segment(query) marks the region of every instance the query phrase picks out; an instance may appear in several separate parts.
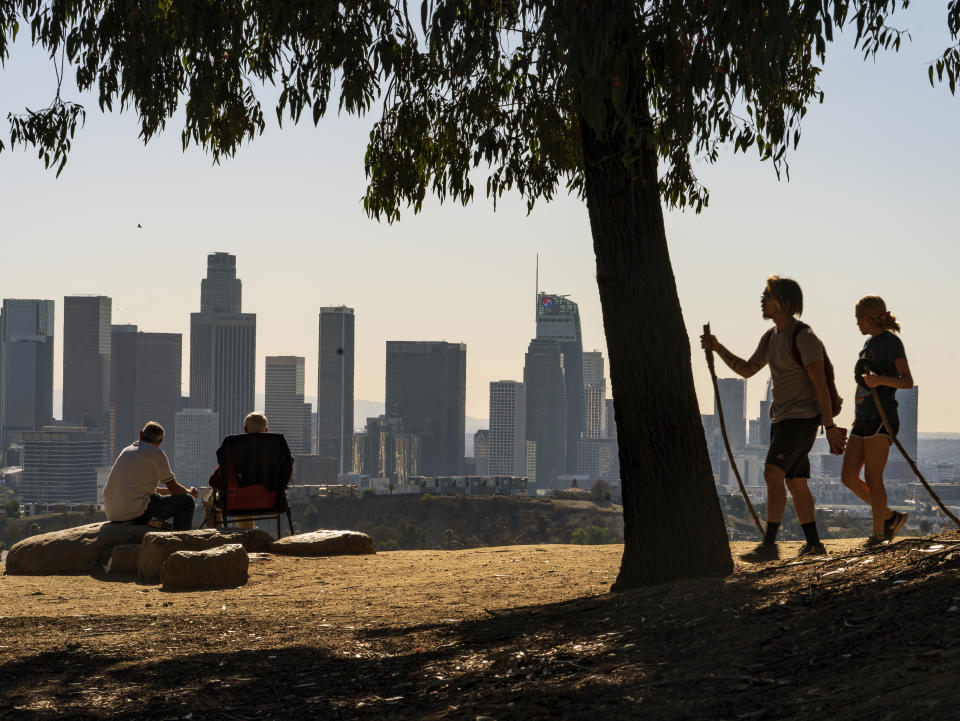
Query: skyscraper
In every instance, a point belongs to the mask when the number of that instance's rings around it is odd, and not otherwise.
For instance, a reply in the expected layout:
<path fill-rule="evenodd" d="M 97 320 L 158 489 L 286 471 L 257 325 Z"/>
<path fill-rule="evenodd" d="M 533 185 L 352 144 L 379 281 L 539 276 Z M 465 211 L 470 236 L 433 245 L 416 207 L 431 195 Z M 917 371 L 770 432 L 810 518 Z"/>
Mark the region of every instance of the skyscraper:
<path fill-rule="evenodd" d="M 22 441 L 24 432 L 38 430 L 53 422 L 54 300 L 5 299 L 0 310 L 0 465 L 4 465 L 7 449 L 10 443 Z"/>
<path fill-rule="evenodd" d="M 385 400 L 386 416 L 401 418 L 404 432 L 417 434 L 420 439 L 420 473 L 427 476 L 462 475 L 464 466 L 466 361 L 466 345 L 436 341 L 386 341 L 386 387 Z"/>
<path fill-rule="evenodd" d="M 491 475 L 502 475 L 523 477 L 526 473 L 526 387 L 521 381 L 496 381 L 490 383 L 489 420 L 490 424 L 489 447 L 489 471 Z"/>
<path fill-rule="evenodd" d="M 586 430 L 583 366 L 582 335 L 578 307 L 576 303 L 561 295 L 538 293 L 536 312 L 536 338 L 557 340 L 563 361 L 566 407 L 566 458 L 564 466 L 560 473 L 575 474 L 578 467 L 577 458 L 578 442 Z M 538 443 L 538 455 L 542 452 Z"/>
<path fill-rule="evenodd" d="M 67 296 L 64 300 L 63 398 L 63 419 L 66 424 L 107 431 L 109 427 L 109 417 L 112 373 L 111 364 L 112 339 L 111 333 L 112 300 L 107 296 Z"/>
<path fill-rule="evenodd" d="M 284 434 L 292 454 L 308 454 L 310 450 L 310 435 L 304 435 L 304 374 L 305 358 L 296 356 L 267 356 L 265 370 L 265 411 L 271 432 Z"/>
<path fill-rule="evenodd" d="M 198 487 L 205 486 L 210 475 L 217 466 L 216 452 L 221 440 L 219 431 L 220 423 L 217 414 L 207 409 L 199 409 L 189 408 L 175 414 L 175 431 L 176 435 L 175 456 L 172 468 L 177 479 L 186 487 L 194 486 Z"/>
<path fill-rule="evenodd" d="M 918 411 L 919 389 L 916 385 L 911 388 L 898 390 L 895 397 L 898 403 L 898 411 L 900 426 L 897 436 L 898 439 L 912 459 L 916 461 L 918 450 Z"/>
<path fill-rule="evenodd" d="M 214 312 L 241 313 L 242 289 L 242 281 L 236 277 L 236 257 L 231 254 L 219 252 L 208 255 L 207 277 L 201 280 L 201 312 Z"/>
<path fill-rule="evenodd" d="M 746 443 L 746 380 L 738 378 L 718 378 L 719 399 L 722 405 L 723 413 L 731 448 L 735 449 L 742 448 Z M 717 401 L 715 396 L 715 415 L 719 415 L 716 405 Z"/>
<path fill-rule="evenodd" d="M 355 321 L 353 309 L 343 306 L 321 308 L 319 318 L 318 384 L 317 397 L 317 454 L 338 459 L 338 473 L 346 473 L 351 471 L 351 441 L 353 433 L 354 377 L 354 345 Z"/>
<path fill-rule="evenodd" d="M 208 256 L 208 275 L 201 285 L 201 312 L 191 314 L 190 375 L 190 407 L 198 409 L 209 409 L 219 416 L 219 436 L 223 437 L 242 432 L 243 417 L 254 409 L 255 354 L 256 346 L 256 314 L 241 313 L 241 285 L 235 274 L 235 256 L 224 253 L 216 253 Z"/>
<path fill-rule="evenodd" d="M 897 437 L 906 452 L 915 461 L 917 460 L 918 442 L 918 403 L 919 391 L 918 386 L 914 386 L 910 389 L 901 389 L 896 392 L 900 425 Z M 889 479 L 905 481 L 912 480 L 914 476 L 912 470 L 899 449 L 892 449 L 884 474 Z M 865 402 L 873 403 L 871 398 Z"/>
<path fill-rule="evenodd" d="M 111 353 L 112 377 L 111 406 L 112 413 L 110 458 L 115 458 L 124 447 L 136 440 L 144 424 L 151 420 L 160 423 L 165 429 L 163 448 L 172 461 L 175 455 L 176 441 L 175 416 L 181 410 L 182 338 L 180 334 L 138 332 L 136 325 L 113 325 L 112 330 L 112 349 Z"/>
<path fill-rule="evenodd" d="M 489 429 L 478 429 L 475 433 L 473 438 L 474 458 L 476 466 L 476 475 L 483 476 L 490 475 L 490 433 Z"/>
<path fill-rule="evenodd" d="M 606 416 L 606 387 L 604 375 L 604 363 L 602 354 L 598 351 L 583 352 L 585 415 L 585 437 L 591 439 L 598 439 L 605 438 Z"/>
<path fill-rule="evenodd" d="M 26 502 L 59 503 L 95 503 L 97 498 L 97 468 L 103 465 L 107 441 L 102 430 L 91 431 L 82 427 L 48 426 L 38 431 L 25 431 L 23 439 L 23 473 L 20 488 L 21 499 Z"/>
<path fill-rule="evenodd" d="M 530 341 L 528 350 L 525 356 L 524 381 L 526 392 L 526 440 L 535 442 L 537 488 L 552 489 L 558 487 L 556 477 L 567 473 L 567 411 L 566 384 L 564 380 L 564 360 L 560 345 L 555 339 L 535 339 Z"/>

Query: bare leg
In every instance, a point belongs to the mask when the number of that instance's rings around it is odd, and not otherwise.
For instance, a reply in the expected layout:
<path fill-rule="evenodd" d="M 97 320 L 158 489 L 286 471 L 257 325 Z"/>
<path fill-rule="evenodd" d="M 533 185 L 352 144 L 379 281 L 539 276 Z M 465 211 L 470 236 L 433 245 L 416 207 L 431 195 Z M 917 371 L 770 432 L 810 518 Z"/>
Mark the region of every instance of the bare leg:
<path fill-rule="evenodd" d="M 860 478 L 860 472 L 865 462 L 865 439 L 858 437 L 850 437 L 843 457 L 843 464 L 841 474 L 841 480 L 855 495 L 873 508 L 869 485 Z M 894 511 L 885 506 L 882 519 L 886 520 L 892 517 Z M 886 450 L 889 451 L 889 443 Z M 886 499 L 883 504 L 886 506 Z"/>
<path fill-rule="evenodd" d="M 786 490 L 784 484 L 785 472 L 773 464 L 766 464 L 764 468 L 764 478 L 767 488 L 767 509 L 766 514 L 768 522 L 781 523 L 786 504 Z"/>
<path fill-rule="evenodd" d="M 887 516 L 887 496 L 883 481 L 883 473 L 888 457 L 890 446 L 890 441 L 888 437 L 882 435 L 864 439 L 865 477 L 868 488 L 873 517 L 873 535 L 882 537 L 884 521 Z"/>
<path fill-rule="evenodd" d="M 814 500 L 812 494 L 809 489 L 806 478 L 786 478 L 786 486 L 790 491 L 798 520 L 801 525 L 814 521 Z"/>

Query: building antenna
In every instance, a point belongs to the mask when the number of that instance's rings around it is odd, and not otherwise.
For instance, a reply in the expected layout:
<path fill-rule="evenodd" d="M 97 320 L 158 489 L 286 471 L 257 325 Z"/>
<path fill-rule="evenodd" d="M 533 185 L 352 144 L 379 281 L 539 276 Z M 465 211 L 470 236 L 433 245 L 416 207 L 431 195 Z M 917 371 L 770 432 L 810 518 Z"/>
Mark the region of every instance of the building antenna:
<path fill-rule="evenodd" d="M 536 261 L 535 292 L 535 308 L 539 302 L 539 252 L 536 255 Z"/>

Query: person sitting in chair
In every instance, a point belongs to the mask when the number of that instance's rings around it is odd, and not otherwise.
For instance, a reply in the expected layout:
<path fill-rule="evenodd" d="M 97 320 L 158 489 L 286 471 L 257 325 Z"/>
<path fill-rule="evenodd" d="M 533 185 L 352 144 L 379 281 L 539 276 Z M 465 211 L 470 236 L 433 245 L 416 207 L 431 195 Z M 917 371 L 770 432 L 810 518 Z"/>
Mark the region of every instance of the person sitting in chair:
<path fill-rule="evenodd" d="M 268 420 L 262 412 L 252 412 L 245 417 L 243 426 L 244 434 L 269 434 Z M 205 492 L 204 506 L 205 514 L 205 522 L 209 522 L 213 525 L 220 525 L 221 520 L 213 507 L 212 492 L 209 498 Z M 223 490 L 227 487 L 227 481 L 223 478 L 225 474 L 219 465 L 209 477 L 209 484 L 212 489 Z M 292 473 L 292 458 L 285 442 L 280 435 L 282 446 L 282 453 L 285 457 L 285 464 L 291 469 L 287 472 L 287 479 Z M 254 518 L 241 516 L 237 520 L 238 526 L 244 528 L 254 528 Z M 253 451 L 254 457 L 258 457 L 264 447 L 260 444 L 255 444 L 254 448 L 262 449 Z M 224 440 L 224 445 L 239 437 L 231 436 Z M 270 434 L 272 438 L 276 434 Z"/>
<path fill-rule="evenodd" d="M 191 528 L 195 502 L 198 492 L 196 488 L 187 489 L 177 481 L 171 469 L 166 454 L 159 448 L 166 432 L 159 423 L 150 420 L 140 432 L 139 440 L 124 448 L 111 468 L 103 493 L 105 513 L 109 521 L 147 524 L 151 520 L 163 521 L 172 518 L 173 530 L 187 530 Z"/>

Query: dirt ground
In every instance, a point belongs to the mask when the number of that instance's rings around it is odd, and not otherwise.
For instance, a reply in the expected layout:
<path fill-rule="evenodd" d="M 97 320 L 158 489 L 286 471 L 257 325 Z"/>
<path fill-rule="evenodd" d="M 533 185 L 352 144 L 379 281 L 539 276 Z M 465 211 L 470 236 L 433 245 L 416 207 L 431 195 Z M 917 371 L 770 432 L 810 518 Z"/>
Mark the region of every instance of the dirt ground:
<path fill-rule="evenodd" d="M 619 565 L 622 546 L 527 546 L 448 551 L 397 551 L 362 557 L 297 558 L 257 555 L 252 559 L 249 583 L 237 589 L 176 594 L 111 576 L 0 577 L 0 717 L 23 719 L 83 718 L 132 719 L 590 719 L 643 717 L 653 719 L 959 719 L 960 709 L 960 533 L 905 540 L 877 552 L 859 553 L 856 540 L 827 541 L 830 556 L 798 563 L 788 558 L 800 544 L 781 543 L 782 562 L 750 566 L 741 563 L 729 578 L 678 582 L 613 595 L 608 592 Z M 753 544 L 735 543 L 735 554 Z"/>

